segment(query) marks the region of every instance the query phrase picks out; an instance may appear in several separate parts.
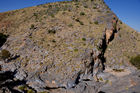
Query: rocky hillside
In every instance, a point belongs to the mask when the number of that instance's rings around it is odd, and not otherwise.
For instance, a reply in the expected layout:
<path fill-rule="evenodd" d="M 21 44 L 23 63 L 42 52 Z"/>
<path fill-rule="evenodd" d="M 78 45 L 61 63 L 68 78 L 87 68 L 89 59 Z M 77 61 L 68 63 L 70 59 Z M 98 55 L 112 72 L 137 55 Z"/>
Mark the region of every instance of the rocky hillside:
<path fill-rule="evenodd" d="M 58 2 L 46 4 L 41 5 L 23 9 L 0 13 L 0 89 L 2 93 L 138 93 L 140 90 L 140 73 L 137 65 L 133 66 L 130 61 L 134 57 L 140 54 L 140 34 L 122 22 L 110 9 L 103 0 L 74 0 L 72 1 Z"/>

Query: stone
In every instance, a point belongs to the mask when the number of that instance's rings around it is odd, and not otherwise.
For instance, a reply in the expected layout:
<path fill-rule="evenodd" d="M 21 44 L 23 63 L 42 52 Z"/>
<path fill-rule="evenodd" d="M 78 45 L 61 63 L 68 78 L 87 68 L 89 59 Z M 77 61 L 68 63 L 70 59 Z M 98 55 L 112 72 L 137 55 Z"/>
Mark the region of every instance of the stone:
<path fill-rule="evenodd" d="M 27 75 L 28 76 L 26 72 L 22 69 L 17 70 L 17 73 L 15 74 L 15 78 L 19 80 L 26 80 Z"/>

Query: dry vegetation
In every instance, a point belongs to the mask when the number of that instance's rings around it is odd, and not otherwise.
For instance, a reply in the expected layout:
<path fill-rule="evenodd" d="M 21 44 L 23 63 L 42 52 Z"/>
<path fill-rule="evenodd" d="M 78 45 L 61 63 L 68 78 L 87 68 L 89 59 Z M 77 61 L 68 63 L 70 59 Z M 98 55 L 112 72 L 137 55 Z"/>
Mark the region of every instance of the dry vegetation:
<path fill-rule="evenodd" d="M 43 59 L 40 63 L 40 68 L 44 65 L 48 66 L 48 70 L 52 71 L 55 73 L 61 72 L 65 75 L 66 73 L 62 71 L 68 70 L 68 67 L 72 68 L 70 72 L 78 71 L 81 67 L 80 63 L 81 64 L 79 59 L 85 51 L 85 50 L 89 50 L 93 49 L 96 45 L 98 41 L 102 36 L 102 33 L 108 22 L 102 20 L 105 20 L 109 13 L 112 13 L 108 7 L 103 4 L 105 3 L 97 0 L 95 5 L 90 5 L 90 2 L 85 3 L 81 2 L 75 2 L 71 1 L 63 2 L 59 2 L 42 5 L 37 6 L 23 9 L 19 10 L 16 10 L 0 14 L 0 32 L 8 34 L 11 39 L 9 50 L 16 53 L 16 52 L 22 55 L 20 59 L 17 60 L 23 60 L 22 65 L 27 66 L 26 70 L 33 70 L 37 68 L 31 66 L 36 65 L 35 61 L 33 65 L 28 64 L 31 60 L 36 61 L 38 59 Z M 140 41 L 138 35 L 135 31 L 124 24 L 120 23 L 121 30 L 116 34 L 115 39 L 109 46 L 106 55 L 107 59 L 107 63 L 110 67 L 112 63 L 112 57 L 115 61 L 115 64 L 121 65 L 129 61 L 128 57 L 130 57 L 134 54 L 138 54 L 140 50 Z M 34 47 L 36 46 L 44 52 L 41 53 L 36 52 Z M 93 20 L 100 16 L 102 16 L 101 20 L 96 20 Z M 99 3 L 101 8 L 96 7 Z M 101 7 L 102 8 L 106 8 L 106 10 L 102 11 Z M 123 58 L 121 60 L 117 58 Z M 53 71 L 55 67 L 56 71 Z M 26 54 L 27 57 L 23 56 Z"/>

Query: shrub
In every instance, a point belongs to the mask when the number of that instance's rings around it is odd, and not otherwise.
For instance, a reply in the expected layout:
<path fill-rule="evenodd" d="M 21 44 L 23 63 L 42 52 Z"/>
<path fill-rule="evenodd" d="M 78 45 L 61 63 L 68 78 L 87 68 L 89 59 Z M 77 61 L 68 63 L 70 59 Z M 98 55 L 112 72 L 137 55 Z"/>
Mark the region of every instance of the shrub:
<path fill-rule="evenodd" d="M 113 71 L 118 72 L 123 72 L 125 70 L 123 69 L 113 69 Z"/>
<path fill-rule="evenodd" d="M 98 21 L 95 21 L 94 24 L 98 25 Z"/>
<path fill-rule="evenodd" d="M 56 32 L 56 30 L 52 29 L 48 30 L 48 33 L 51 34 L 55 34 Z"/>
<path fill-rule="evenodd" d="M 6 41 L 8 36 L 3 34 L 4 33 L 0 33 L 0 48 Z"/>
<path fill-rule="evenodd" d="M 85 13 L 84 12 L 80 12 L 80 15 L 85 15 Z"/>
<path fill-rule="evenodd" d="M 33 25 L 32 23 L 30 29 L 35 29 L 34 23 Z"/>
<path fill-rule="evenodd" d="M 27 87 L 24 85 L 20 86 L 17 88 L 20 89 L 22 91 L 24 91 Z"/>
<path fill-rule="evenodd" d="M 120 24 L 122 24 L 122 21 L 120 21 Z"/>
<path fill-rule="evenodd" d="M 76 8 L 79 8 L 78 4 L 77 6 L 76 4 Z"/>
<path fill-rule="evenodd" d="M 114 24 L 113 22 L 113 28 L 115 28 L 116 30 L 117 25 L 116 21 Z"/>
<path fill-rule="evenodd" d="M 74 25 L 71 23 L 67 26 L 72 27 Z"/>
<path fill-rule="evenodd" d="M 51 41 L 54 43 L 57 41 L 54 39 Z"/>
<path fill-rule="evenodd" d="M 26 92 L 29 93 L 36 93 L 31 89 L 30 89 Z"/>
<path fill-rule="evenodd" d="M 3 49 L 0 54 L 1 59 L 5 60 L 5 59 L 9 58 L 11 54 L 10 53 L 8 50 L 4 49 Z"/>
<path fill-rule="evenodd" d="M 138 69 L 140 69 L 140 55 L 136 55 L 138 56 L 132 57 L 131 56 L 130 63 L 136 67 Z"/>
<path fill-rule="evenodd" d="M 78 22 L 80 21 L 78 17 L 77 19 L 74 20 Z"/>
<path fill-rule="evenodd" d="M 34 15 L 37 19 L 38 15 L 37 13 L 33 13 L 33 17 Z"/>
<path fill-rule="evenodd" d="M 46 91 L 42 92 L 38 92 L 41 93 L 50 93 L 48 92 L 44 92 Z"/>
<path fill-rule="evenodd" d="M 74 20 L 80 23 L 80 25 L 84 25 L 84 23 L 83 22 L 78 19 L 80 18 L 78 18 Z"/>
<path fill-rule="evenodd" d="M 83 41 L 86 41 L 86 38 L 82 38 Z"/>
<path fill-rule="evenodd" d="M 87 4 L 86 6 L 85 4 L 84 8 L 88 8 Z"/>
<path fill-rule="evenodd" d="M 55 16 L 54 14 L 50 14 L 50 15 L 53 19 Z"/>
<path fill-rule="evenodd" d="M 48 5 L 49 8 L 52 8 L 52 5 Z"/>
<path fill-rule="evenodd" d="M 79 21 L 80 25 L 84 25 L 85 24 L 81 21 Z"/>
<path fill-rule="evenodd" d="M 106 13 L 110 13 L 110 11 L 106 11 Z"/>
<path fill-rule="evenodd" d="M 93 9 L 97 9 L 95 5 L 93 8 Z"/>
<path fill-rule="evenodd" d="M 101 77 L 98 79 L 101 81 L 103 81 L 103 78 Z"/>
<path fill-rule="evenodd" d="M 76 48 L 73 50 L 76 52 L 78 52 L 78 49 Z"/>

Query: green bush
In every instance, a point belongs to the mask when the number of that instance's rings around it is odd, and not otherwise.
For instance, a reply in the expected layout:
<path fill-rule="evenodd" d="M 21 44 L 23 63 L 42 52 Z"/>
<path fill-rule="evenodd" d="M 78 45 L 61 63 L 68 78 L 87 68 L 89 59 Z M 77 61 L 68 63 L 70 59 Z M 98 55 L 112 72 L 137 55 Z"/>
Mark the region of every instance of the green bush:
<path fill-rule="evenodd" d="M 38 18 L 38 14 L 37 13 L 33 13 L 33 17 L 34 15 L 36 19 Z"/>
<path fill-rule="evenodd" d="M 98 25 L 98 21 L 95 21 L 94 24 Z"/>
<path fill-rule="evenodd" d="M 81 21 L 79 21 L 80 25 L 84 25 L 85 24 Z"/>
<path fill-rule="evenodd" d="M 93 9 L 97 9 L 95 5 L 93 8 Z"/>
<path fill-rule="evenodd" d="M 110 11 L 106 11 L 106 13 L 110 13 Z"/>
<path fill-rule="evenodd" d="M 80 21 L 78 17 L 77 19 L 74 20 L 78 22 Z"/>
<path fill-rule="evenodd" d="M 113 23 L 113 27 L 116 31 L 117 27 L 117 23 L 115 23 L 117 22 Z"/>
<path fill-rule="evenodd" d="M 78 49 L 76 48 L 75 47 L 74 52 L 78 52 Z"/>
<path fill-rule="evenodd" d="M 56 30 L 52 29 L 47 31 L 49 32 L 47 33 L 51 34 L 55 34 L 56 32 Z"/>
<path fill-rule="evenodd" d="M 84 25 L 84 23 L 83 22 L 78 19 L 80 18 L 78 18 L 74 20 L 80 23 L 80 25 Z"/>
<path fill-rule="evenodd" d="M 35 29 L 34 23 L 33 25 L 32 23 L 30 29 Z"/>
<path fill-rule="evenodd" d="M 41 93 L 50 93 L 48 92 L 44 92 L 46 91 L 42 92 L 38 92 Z"/>
<path fill-rule="evenodd" d="M 54 39 L 51 41 L 54 43 L 57 41 Z"/>
<path fill-rule="evenodd" d="M 113 69 L 113 71 L 118 72 L 123 72 L 125 70 L 123 69 Z"/>
<path fill-rule="evenodd" d="M 136 67 L 138 69 L 140 69 L 140 55 L 136 55 L 138 56 L 132 57 L 131 56 L 130 63 Z"/>
<path fill-rule="evenodd" d="M 84 8 L 88 8 L 87 4 L 86 6 L 85 4 Z"/>
<path fill-rule="evenodd" d="M 51 13 L 50 15 L 53 19 L 55 16 L 55 15 Z"/>
<path fill-rule="evenodd" d="M 10 53 L 8 50 L 4 49 L 3 49 L 0 54 L 1 59 L 5 60 L 5 59 L 9 58 L 11 54 Z"/>
<path fill-rule="evenodd" d="M 82 38 L 83 41 L 86 41 L 86 38 Z"/>
<path fill-rule="evenodd" d="M 26 92 L 29 93 L 36 93 L 31 89 L 30 89 Z"/>
<path fill-rule="evenodd" d="M 50 8 L 54 7 L 52 5 L 48 5 L 49 9 Z"/>
<path fill-rule="evenodd" d="M 120 24 L 122 24 L 122 21 L 120 21 Z"/>
<path fill-rule="evenodd" d="M 27 87 L 24 85 L 20 86 L 17 88 L 20 89 L 22 91 L 24 91 Z"/>
<path fill-rule="evenodd" d="M 67 26 L 72 27 L 74 25 L 71 23 Z"/>
<path fill-rule="evenodd" d="M 80 12 L 81 17 L 82 15 L 86 15 L 85 14 L 84 12 Z"/>

